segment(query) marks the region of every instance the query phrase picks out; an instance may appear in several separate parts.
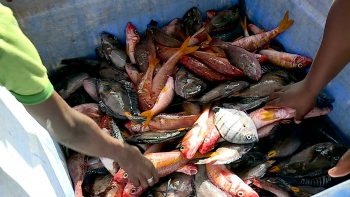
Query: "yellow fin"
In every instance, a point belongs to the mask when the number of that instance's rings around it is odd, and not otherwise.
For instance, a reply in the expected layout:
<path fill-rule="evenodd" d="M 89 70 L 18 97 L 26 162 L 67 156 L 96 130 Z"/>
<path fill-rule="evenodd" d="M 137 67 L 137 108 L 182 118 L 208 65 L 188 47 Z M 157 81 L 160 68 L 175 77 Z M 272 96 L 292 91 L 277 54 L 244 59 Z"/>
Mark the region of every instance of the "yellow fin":
<path fill-rule="evenodd" d="M 144 124 L 144 128 L 146 128 L 148 125 L 153 116 L 153 111 L 151 110 L 147 110 L 149 111 L 145 111 L 140 114 L 140 116 L 146 117 L 146 120 Z"/>
<path fill-rule="evenodd" d="M 190 39 L 190 37 L 188 37 L 184 42 L 182 45 L 179 50 L 182 54 L 183 55 L 185 55 L 193 52 L 197 50 L 198 50 L 199 46 L 195 46 L 189 47 L 188 46 Z"/>
<path fill-rule="evenodd" d="M 263 112 L 260 113 L 262 114 L 260 114 L 262 118 L 260 119 L 264 121 L 274 120 L 276 119 L 275 114 L 277 111 L 278 110 L 267 110 Z"/>
<path fill-rule="evenodd" d="M 198 152 L 197 151 L 192 159 L 198 159 L 203 158 L 212 157 L 219 154 L 220 153 L 214 152 L 209 152 L 205 154 L 201 154 Z"/>
<path fill-rule="evenodd" d="M 296 187 L 292 186 L 291 189 L 292 191 L 296 193 L 300 192 L 300 189 Z"/>
<path fill-rule="evenodd" d="M 270 153 L 269 151 L 267 156 L 270 158 L 276 156 L 277 152 L 276 150 L 271 150 Z"/>
<path fill-rule="evenodd" d="M 207 39 L 209 42 L 213 40 L 212 39 L 211 36 L 207 33 L 206 32 L 207 38 Z"/>
<path fill-rule="evenodd" d="M 269 168 L 269 172 L 279 172 L 282 170 L 277 166 L 273 166 L 270 170 Z"/>
<path fill-rule="evenodd" d="M 294 21 L 295 20 L 288 20 L 289 16 L 289 11 L 287 11 L 283 19 L 280 24 L 277 28 L 277 30 L 280 34 L 281 33 L 285 31 L 292 25 L 293 25 Z"/>

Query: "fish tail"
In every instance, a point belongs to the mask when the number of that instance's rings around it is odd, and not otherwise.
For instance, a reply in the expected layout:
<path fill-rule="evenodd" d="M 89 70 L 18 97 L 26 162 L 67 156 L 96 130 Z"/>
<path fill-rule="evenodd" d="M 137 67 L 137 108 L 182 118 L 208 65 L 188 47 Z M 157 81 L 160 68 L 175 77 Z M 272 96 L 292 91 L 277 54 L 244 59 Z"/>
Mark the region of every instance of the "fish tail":
<path fill-rule="evenodd" d="M 247 26 L 246 17 L 244 17 L 244 22 L 240 21 L 244 34 L 245 37 L 248 37 L 249 35 L 247 30 Z"/>
<path fill-rule="evenodd" d="M 183 54 L 181 55 L 185 55 L 196 51 L 197 49 L 198 51 L 199 46 L 195 46 L 189 47 L 188 46 L 190 39 L 190 37 L 188 37 L 184 42 L 180 48 L 179 51 Z"/>
<path fill-rule="evenodd" d="M 287 11 L 282 21 L 278 27 L 277 28 L 278 33 L 281 33 L 287 30 L 294 22 L 294 20 L 288 20 L 289 16 L 289 11 Z"/>
<path fill-rule="evenodd" d="M 207 37 L 207 41 L 210 41 L 208 42 L 212 41 L 212 40 L 211 36 L 207 33 L 206 32 Z"/>
<path fill-rule="evenodd" d="M 261 112 L 261 114 L 260 114 L 262 118 L 260 119 L 264 121 L 274 120 L 276 119 L 275 114 L 277 111 L 278 110 L 269 110 L 267 111 Z"/>
<path fill-rule="evenodd" d="M 144 127 L 145 129 L 148 125 L 153 116 L 154 115 L 152 110 L 147 110 L 149 111 L 145 111 L 140 114 L 140 116 L 146 117 L 145 124 L 144 122 Z"/>

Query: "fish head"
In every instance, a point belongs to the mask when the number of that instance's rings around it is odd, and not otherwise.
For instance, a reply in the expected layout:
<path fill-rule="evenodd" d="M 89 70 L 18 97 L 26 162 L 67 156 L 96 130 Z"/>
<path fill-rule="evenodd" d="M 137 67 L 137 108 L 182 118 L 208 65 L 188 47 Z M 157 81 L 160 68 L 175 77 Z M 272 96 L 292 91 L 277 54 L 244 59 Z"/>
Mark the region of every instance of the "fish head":
<path fill-rule="evenodd" d="M 132 184 L 131 183 L 127 183 L 127 184 L 124 189 L 122 196 L 123 197 L 137 197 L 141 195 L 143 191 L 142 187 L 141 186 L 137 187 L 136 187 Z"/>
<path fill-rule="evenodd" d="M 214 10 L 208 10 L 206 13 L 208 18 L 210 19 L 214 18 L 217 14 L 218 13 Z"/>
<path fill-rule="evenodd" d="M 192 159 L 196 153 L 198 147 L 196 148 L 197 141 L 193 138 L 193 136 L 187 134 L 195 133 L 199 133 L 201 128 L 202 127 L 197 124 L 195 124 L 191 130 L 195 130 L 191 132 L 191 131 L 188 132 L 183 139 L 180 146 L 180 151 L 186 159 Z"/>
<path fill-rule="evenodd" d="M 334 144 L 326 146 L 326 147 L 320 154 L 326 157 L 332 164 L 332 165 L 336 165 L 341 157 L 344 155 L 347 150 L 348 149 L 344 146 L 339 144 L 335 144 L 334 142 Z"/>
<path fill-rule="evenodd" d="M 129 179 L 128 181 L 128 174 L 125 172 L 126 171 L 120 168 L 118 172 L 114 175 L 113 181 L 115 181 L 121 183 L 128 183 Z"/>
<path fill-rule="evenodd" d="M 129 22 L 128 21 L 126 28 L 126 38 L 128 39 L 132 39 L 134 41 L 138 41 L 140 38 L 140 36 L 136 28 Z"/>
<path fill-rule="evenodd" d="M 303 56 L 297 56 L 294 60 L 293 64 L 295 68 L 302 69 L 308 67 L 310 64 L 311 66 L 312 61 L 311 59 Z"/>
<path fill-rule="evenodd" d="M 242 135 L 241 136 L 241 141 L 245 144 L 251 143 L 258 142 L 259 139 L 256 127 L 254 123 L 250 117 L 244 112 L 243 111 L 239 111 L 239 114 L 241 118 L 242 127 L 241 127 L 240 131 Z"/>
<path fill-rule="evenodd" d="M 234 196 L 241 197 L 259 197 L 259 196 L 249 185 L 245 184 L 240 184 L 240 189 L 239 187 L 236 191 L 236 195 Z"/>

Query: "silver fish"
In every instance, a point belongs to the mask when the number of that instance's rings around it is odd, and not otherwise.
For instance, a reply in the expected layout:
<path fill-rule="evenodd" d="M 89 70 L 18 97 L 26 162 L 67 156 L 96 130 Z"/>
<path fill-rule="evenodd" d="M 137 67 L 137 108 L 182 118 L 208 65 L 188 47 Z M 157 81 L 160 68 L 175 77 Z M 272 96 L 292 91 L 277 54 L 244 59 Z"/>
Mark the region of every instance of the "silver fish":
<path fill-rule="evenodd" d="M 275 164 L 275 160 L 269 160 L 264 163 L 258 165 L 246 171 L 238 172 L 237 173 L 238 176 L 243 180 L 249 180 L 255 178 L 253 177 L 261 178 L 266 173 L 267 169 L 271 167 L 274 162 Z"/>
<path fill-rule="evenodd" d="M 241 144 L 246 144 L 256 142 L 258 141 L 258 137 L 257 130 L 254 123 L 246 113 L 234 109 L 230 109 L 218 107 L 213 107 L 214 115 L 214 120 L 215 124 L 221 135 L 225 140 L 232 143 Z"/>

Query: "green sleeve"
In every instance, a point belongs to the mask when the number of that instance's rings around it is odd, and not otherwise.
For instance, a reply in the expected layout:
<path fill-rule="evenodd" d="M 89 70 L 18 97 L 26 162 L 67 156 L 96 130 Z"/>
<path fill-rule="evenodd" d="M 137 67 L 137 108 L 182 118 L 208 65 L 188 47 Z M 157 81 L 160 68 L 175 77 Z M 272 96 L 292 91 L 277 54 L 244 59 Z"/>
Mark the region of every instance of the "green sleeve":
<path fill-rule="evenodd" d="M 29 39 L 25 36 L 19 27 L 17 22 L 10 9 L 0 4 L 0 79 L 0 85 L 6 87 L 16 98 L 20 102 L 24 104 L 37 104 L 43 102 L 51 96 L 54 90 L 52 85 L 49 80 L 47 75 L 47 71 L 45 67 L 42 63 L 39 55 L 36 49 Z"/>

